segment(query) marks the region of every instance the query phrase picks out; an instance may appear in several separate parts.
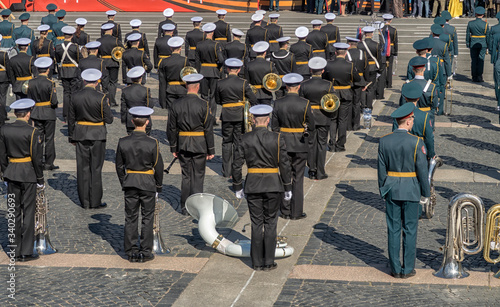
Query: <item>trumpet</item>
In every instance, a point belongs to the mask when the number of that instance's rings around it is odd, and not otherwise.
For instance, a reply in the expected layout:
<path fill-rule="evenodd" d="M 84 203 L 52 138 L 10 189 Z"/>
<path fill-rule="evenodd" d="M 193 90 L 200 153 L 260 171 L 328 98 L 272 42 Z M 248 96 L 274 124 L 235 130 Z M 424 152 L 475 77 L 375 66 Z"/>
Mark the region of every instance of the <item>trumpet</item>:
<path fill-rule="evenodd" d="M 337 111 L 340 105 L 340 101 L 338 97 L 336 95 L 332 94 L 325 94 L 321 99 L 320 103 L 321 109 L 327 112 L 333 113 L 333 112 Z"/>
<path fill-rule="evenodd" d="M 120 62 L 122 58 L 123 54 L 123 52 L 126 50 L 123 47 L 117 46 L 113 48 L 111 54 L 112 59 L 118 62 Z"/>
<path fill-rule="evenodd" d="M 430 185 L 431 193 L 430 197 L 426 203 L 424 205 L 426 217 L 429 219 L 433 217 L 434 213 L 434 208 L 437 202 L 433 178 L 436 168 L 440 167 L 444 164 L 443 163 L 442 159 L 436 156 L 437 157 L 432 158 L 429 163 L 429 171 L 428 180 Z"/>
<path fill-rule="evenodd" d="M 185 66 L 187 67 L 182 68 L 180 72 L 180 75 L 181 81 L 183 77 L 190 74 L 196 74 L 198 73 L 196 69 L 195 68 L 190 66 Z"/>
<path fill-rule="evenodd" d="M 160 231 L 160 216 L 159 218 L 160 210 L 160 205 L 158 196 L 156 196 L 155 199 L 155 208 L 153 220 L 153 250 L 152 248 L 153 253 L 158 254 L 156 255 L 166 254 L 170 253 L 170 251 L 165 245 L 162 238 Z"/>
<path fill-rule="evenodd" d="M 282 87 L 282 81 L 279 75 L 278 75 L 274 73 L 269 73 L 264 76 L 264 77 L 262 81 L 262 85 L 266 90 L 270 92 L 274 92 L 278 90 Z"/>
<path fill-rule="evenodd" d="M 45 187 L 39 188 L 37 186 L 36 194 L 35 229 L 35 240 L 34 244 L 33 253 L 34 254 L 46 255 L 56 253 L 57 251 L 50 242 L 47 221 L 48 204 L 48 200 L 45 194 Z"/>

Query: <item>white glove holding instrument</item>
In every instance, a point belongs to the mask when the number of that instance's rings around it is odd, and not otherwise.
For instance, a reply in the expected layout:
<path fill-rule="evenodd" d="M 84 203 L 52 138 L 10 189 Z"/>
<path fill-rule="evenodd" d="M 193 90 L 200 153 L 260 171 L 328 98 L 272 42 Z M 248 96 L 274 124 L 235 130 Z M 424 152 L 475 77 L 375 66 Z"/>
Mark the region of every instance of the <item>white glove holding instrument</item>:
<path fill-rule="evenodd" d="M 286 191 L 284 194 L 284 200 L 286 201 L 290 201 L 292 197 L 292 191 Z"/>
<path fill-rule="evenodd" d="M 378 78 L 382 75 L 379 73 L 376 74 L 376 78 L 378 81 Z"/>
<path fill-rule="evenodd" d="M 236 196 L 237 199 L 241 199 L 246 197 L 245 196 L 243 189 L 240 190 L 235 192 Z"/>
<path fill-rule="evenodd" d="M 43 184 L 37 184 L 37 188 L 40 189 L 44 189 L 45 187 L 45 185 Z"/>

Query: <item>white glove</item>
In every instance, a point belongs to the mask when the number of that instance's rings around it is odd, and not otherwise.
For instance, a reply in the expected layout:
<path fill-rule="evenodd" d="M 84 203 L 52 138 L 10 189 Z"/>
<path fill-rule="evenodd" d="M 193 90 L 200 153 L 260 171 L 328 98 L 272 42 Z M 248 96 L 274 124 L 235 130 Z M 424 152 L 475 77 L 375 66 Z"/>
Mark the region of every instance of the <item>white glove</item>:
<path fill-rule="evenodd" d="M 291 200 L 292 196 L 292 191 L 289 191 L 285 192 L 284 196 L 284 200 L 287 201 Z"/>
<path fill-rule="evenodd" d="M 420 202 L 421 205 L 424 206 L 429 203 L 430 200 L 429 197 L 421 197 Z"/>
<path fill-rule="evenodd" d="M 37 184 L 37 188 L 42 189 L 46 188 L 45 187 L 45 185 L 43 184 Z"/>
<path fill-rule="evenodd" d="M 448 77 L 446 78 L 451 81 L 453 78 L 453 76 L 451 75 Z"/>
<path fill-rule="evenodd" d="M 398 56 L 394 56 L 394 60 L 397 65 L 398 62 Z"/>
<path fill-rule="evenodd" d="M 238 191 L 236 191 L 235 195 L 236 193 L 236 197 L 237 199 L 241 199 L 245 197 L 245 195 L 243 189 L 242 189 Z"/>
<path fill-rule="evenodd" d="M 378 79 L 381 75 L 382 74 L 378 73 L 376 75 L 376 79 Z"/>
<path fill-rule="evenodd" d="M 156 196 L 155 194 L 156 200 L 158 197 L 158 192 L 156 192 Z"/>
<path fill-rule="evenodd" d="M 454 55 L 454 58 L 458 58 L 458 55 Z"/>

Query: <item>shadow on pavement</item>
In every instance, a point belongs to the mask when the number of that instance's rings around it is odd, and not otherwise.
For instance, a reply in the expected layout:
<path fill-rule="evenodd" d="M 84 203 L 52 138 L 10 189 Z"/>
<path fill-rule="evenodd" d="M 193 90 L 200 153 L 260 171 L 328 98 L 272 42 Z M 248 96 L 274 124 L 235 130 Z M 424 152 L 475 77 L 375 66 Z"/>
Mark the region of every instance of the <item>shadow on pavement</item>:
<path fill-rule="evenodd" d="M 52 189 L 62 191 L 66 197 L 70 199 L 73 203 L 79 207 L 81 207 L 78 196 L 77 187 L 77 182 L 76 177 L 67 173 L 55 173 L 51 175 L 56 178 L 46 180 L 48 184 Z"/>
<path fill-rule="evenodd" d="M 91 232 L 100 236 L 103 240 L 107 241 L 114 250 L 120 256 L 125 259 L 126 257 L 123 247 L 124 237 L 124 225 L 120 225 L 109 222 L 112 216 L 108 214 L 95 214 L 90 217 L 98 221 L 98 223 L 92 223 L 88 224 L 88 227 Z"/>

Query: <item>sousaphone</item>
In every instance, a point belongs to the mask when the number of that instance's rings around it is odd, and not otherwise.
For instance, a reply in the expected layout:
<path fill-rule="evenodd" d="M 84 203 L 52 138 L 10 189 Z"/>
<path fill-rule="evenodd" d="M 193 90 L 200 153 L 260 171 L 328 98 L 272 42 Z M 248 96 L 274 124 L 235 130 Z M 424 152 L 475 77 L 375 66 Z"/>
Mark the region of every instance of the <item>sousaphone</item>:
<path fill-rule="evenodd" d="M 320 102 L 321 109 L 326 112 L 328 112 L 332 113 L 338 110 L 338 109 L 340 105 L 340 101 L 338 97 L 336 95 L 332 94 L 327 94 L 322 97 L 322 98 Z"/>

